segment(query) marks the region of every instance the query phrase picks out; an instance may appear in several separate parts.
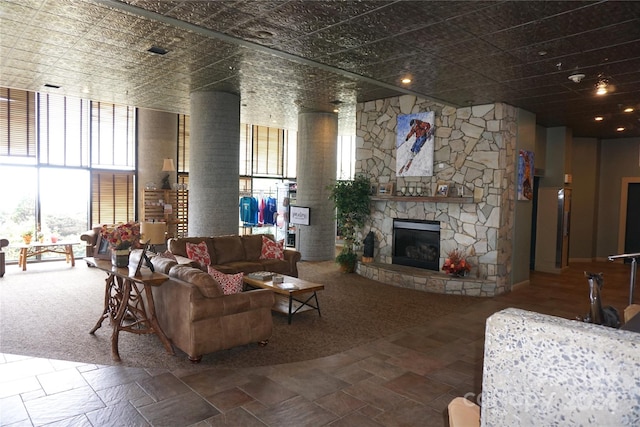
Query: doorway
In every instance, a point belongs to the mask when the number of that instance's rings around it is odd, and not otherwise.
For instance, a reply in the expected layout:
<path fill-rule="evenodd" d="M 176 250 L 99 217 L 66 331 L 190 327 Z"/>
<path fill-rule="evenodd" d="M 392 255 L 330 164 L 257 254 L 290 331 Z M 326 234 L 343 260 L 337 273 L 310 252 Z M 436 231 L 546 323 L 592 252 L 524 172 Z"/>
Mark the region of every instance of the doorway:
<path fill-rule="evenodd" d="M 622 179 L 619 230 L 618 249 L 619 253 L 640 253 L 640 221 L 637 219 L 640 218 L 640 177 L 626 177 Z"/>

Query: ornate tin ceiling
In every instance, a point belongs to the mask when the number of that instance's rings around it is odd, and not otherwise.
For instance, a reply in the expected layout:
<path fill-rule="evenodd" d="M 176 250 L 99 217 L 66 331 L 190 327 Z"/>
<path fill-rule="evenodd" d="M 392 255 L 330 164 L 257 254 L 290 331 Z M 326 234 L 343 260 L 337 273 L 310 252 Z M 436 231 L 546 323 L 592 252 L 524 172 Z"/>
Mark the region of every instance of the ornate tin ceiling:
<path fill-rule="evenodd" d="M 240 93 L 242 122 L 296 129 L 298 111 L 330 111 L 339 106 L 341 133 L 351 133 L 355 120 L 355 103 L 408 93 L 458 106 L 504 102 L 535 113 L 540 126 L 571 126 L 574 135 L 606 138 L 640 136 L 640 2 L 516 1 L 318 1 L 296 0 L 289 1 L 41 0 L 1 0 L 0 5 L 0 86 L 63 94 L 188 114 L 191 91 L 220 90 Z M 607 79 L 613 92 L 596 98 L 595 85 L 601 76 Z M 568 79 L 575 71 L 586 75 L 578 84 Z M 152 46 L 168 50 L 164 56 L 148 52 Z M 413 82 L 405 86 L 399 81 L 408 75 Z M 631 114 L 621 111 L 628 106 L 636 109 Z M 615 132 L 618 126 L 626 126 L 626 132 Z M 593 120 L 597 115 L 605 117 L 600 123 Z M 58 85 L 58 89 L 47 88 L 45 84 Z"/>

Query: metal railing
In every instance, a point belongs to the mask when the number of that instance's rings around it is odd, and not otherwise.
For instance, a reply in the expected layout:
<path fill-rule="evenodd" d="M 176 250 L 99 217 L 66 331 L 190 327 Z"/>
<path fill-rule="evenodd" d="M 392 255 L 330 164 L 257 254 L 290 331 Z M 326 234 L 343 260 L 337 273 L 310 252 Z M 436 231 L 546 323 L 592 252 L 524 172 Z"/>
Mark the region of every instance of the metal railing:
<path fill-rule="evenodd" d="M 637 268 L 637 261 L 640 257 L 640 253 L 633 253 L 631 254 L 627 254 L 613 255 L 608 257 L 608 261 L 613 261 L 621 259 L 631 259 L 631 268 L 629 290 L 629 305 L 633 304 L 636 278 Z"/>

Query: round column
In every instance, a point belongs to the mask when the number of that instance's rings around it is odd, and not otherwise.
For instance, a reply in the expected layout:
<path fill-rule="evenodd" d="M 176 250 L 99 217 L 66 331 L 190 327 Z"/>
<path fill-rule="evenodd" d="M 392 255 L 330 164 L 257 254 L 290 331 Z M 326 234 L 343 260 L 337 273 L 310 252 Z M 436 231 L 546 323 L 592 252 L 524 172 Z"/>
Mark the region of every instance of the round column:
<path fill-rule="evenodd" d="M 137 114 L 138 152 L 138 179 L 140 194 L 143 194 L 145 186 L 148 182 L 153 182 L 159 190 L 162 186 L 162 180 L 166 174 L 170 174 L 169 183 L 176 183 L 176 172 L 162 172 L 164 158 L 172 158 L 176 163 L 178 122 L 177 114 L 139 108 Z M 140 200 L 144 200 L 143 196 Z"/>
<path fill-rule="evenodd" d="M 299 113 L 298 122 L 297 178 L 298 187 L 296 204 L 310 207 L 310 226 L 299 226 L 298 237 L 298 249 L 301 253 L 303 260 L 314 261 L 330 260 L 335 258 L 335 242 L 336 230 L 335 213 L 333 204 L 329 199 L 330 191 L 325 188 L 335 180 L 337 167 L 337 151 L 338 121 L 336 113 Z"/>
<path fill-rule="evenodd" d="M 189 175 L 189 215 L 188 236 L 211 236 L 231 234 L 238 234 L 239 220 L 239 166 L 240 134 L 240 96 L 224 92 L 193 92 L 190 99 L 190 117 L 191 121 L 190 138 Z"/>

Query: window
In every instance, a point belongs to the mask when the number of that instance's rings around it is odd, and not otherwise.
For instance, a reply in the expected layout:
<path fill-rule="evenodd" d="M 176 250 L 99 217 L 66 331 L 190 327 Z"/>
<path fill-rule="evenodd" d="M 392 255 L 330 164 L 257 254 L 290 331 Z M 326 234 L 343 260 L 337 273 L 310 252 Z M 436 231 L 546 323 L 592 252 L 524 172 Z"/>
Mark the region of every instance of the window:
<path fill-rule="evenodd" d="M 336 176 L 338 180 L 351 180 L 354 178 L 355 170 L 355 136 L 338 136 L 337 155 L 337 174 Z"/>
<path fill-rule="evenodd" d="M 81 99 L 48 94 L 38 94 L 39 163 L 51 165 L 87 167 L 89 163 L 89 139 L 88 134 L 89 112 L 89 101 Z"/>
<path fill-rule="evenodd" d="M 128 170 L 135 170 L 135 158 L 134 154 L 135 142 L 134 107 L 122 106 L 97 102 L 91 102 L 91 131 L 92 167 Z"/>

